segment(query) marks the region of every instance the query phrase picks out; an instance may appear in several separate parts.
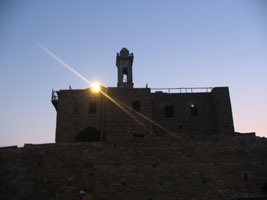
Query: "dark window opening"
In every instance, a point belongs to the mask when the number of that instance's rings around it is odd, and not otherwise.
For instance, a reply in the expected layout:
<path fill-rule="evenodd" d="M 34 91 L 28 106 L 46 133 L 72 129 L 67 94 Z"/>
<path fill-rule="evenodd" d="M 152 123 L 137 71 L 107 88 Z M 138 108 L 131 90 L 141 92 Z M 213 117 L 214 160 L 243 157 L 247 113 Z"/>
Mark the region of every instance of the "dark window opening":
<path fill-rule="evenodd" d="M 128 69 L 127 68 L 123 68 L 123 74 L 129 75 L 128 74 Z"/>
<path fill-rule="evenodd" d="M 156 164 L 152 164 L 153 169 L 154 168 L 157 168 L 157 165 Z"/>
<path fill-rule="evenodd" d="M 144 138 L 144 134 L 140 133 L 136 133 L 132 135 L 135 137 Z"/>
<path fill-rule="evenodd" d="M 247 182 L 248 180 L 248 174 L 246 173 L 244 173 L 244 181 Z"/>
<path fill-rule="evenodd" d="M 172 105 L 167 105 L 167 107 L 166 105 L 164 109 L 165 117 L 171 118 L 175 117 L 174 106 Z"/>
<path fill-rule="evenodd" d="M 101 139 L 101 135 L 100 131 L 99 131 L 96 129 L 92 127 L 88 127 L 83 130 L 76 136 L 75 141 L 76 142 L 85 142 L 96 141 L 100 141 Z"/>
<path fill-rule="evenodd" d="M 207 181 L 206 180 L 202 180 L 202 184 L 205 185 L 206 185 Z"/>
<path fill-rule="evenodd" d="M 132 108 L 136 111 L 140 112 L 141 108 L 140 110 L 141 105 L 140 107 L 140 101 L 133 101 L 132 104 Z"/>
<path fill-rule="evenodd" d="M 116 167 L 117 167 L 121 165 L 121 164 L 116 162 L 117 163 L 112 164 Z"/>
<path fill-rule="evenodd" d="M 91 172 L 87 174 L 89 175 L 87 176 L 93 176 L 91 177 L 95 176 L 95 174 Z"/>
<path fill-rule="evenodd" d="M 96 102 L 90 102 L 89 105 L 89 113 L 91 114 L 95 114 L 96 112 Z"/>
<path fill-rule="evenodd" d="M 267 193 L 267 183 L 265 183 L 262 189 L 264 193 Z"/>
<path fill-rule="evenodd" d="M 196 104 L 190 104 L 191 117 L 192 116 L 198 116 L 198 105 Z"/>

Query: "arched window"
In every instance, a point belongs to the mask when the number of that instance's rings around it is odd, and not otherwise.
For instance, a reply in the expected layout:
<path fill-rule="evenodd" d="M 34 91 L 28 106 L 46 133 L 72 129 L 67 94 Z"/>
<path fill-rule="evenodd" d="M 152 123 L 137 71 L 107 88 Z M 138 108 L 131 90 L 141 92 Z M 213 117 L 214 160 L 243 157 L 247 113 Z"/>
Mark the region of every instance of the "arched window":
<path fill-rule="evenodd" d="M 100 131 L 95 128 L 91 127 L 87 127 L 78 134 L 75 139 L 75 142 L 85 142 L 96 141 L 100 141 L 101 139 L 101 135 Z"/>

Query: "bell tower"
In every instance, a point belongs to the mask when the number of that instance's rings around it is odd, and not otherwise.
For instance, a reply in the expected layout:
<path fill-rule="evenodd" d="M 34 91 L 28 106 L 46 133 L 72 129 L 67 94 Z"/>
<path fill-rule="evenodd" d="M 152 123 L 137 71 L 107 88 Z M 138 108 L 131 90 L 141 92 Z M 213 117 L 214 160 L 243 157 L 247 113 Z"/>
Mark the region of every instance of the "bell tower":
<path fill-rule="evenodd" d="M 118 70 L 118 80 L 117 87 L 122 88 L 133 88 L 133 84 L 132 71 L 133 57 L 134 59 L 133 53 L 129 53 L 128 49 L 124 48 L 122 48 L 120 52 L 121 53 L 117 53 L 116 61 L 116 65 Z"/>

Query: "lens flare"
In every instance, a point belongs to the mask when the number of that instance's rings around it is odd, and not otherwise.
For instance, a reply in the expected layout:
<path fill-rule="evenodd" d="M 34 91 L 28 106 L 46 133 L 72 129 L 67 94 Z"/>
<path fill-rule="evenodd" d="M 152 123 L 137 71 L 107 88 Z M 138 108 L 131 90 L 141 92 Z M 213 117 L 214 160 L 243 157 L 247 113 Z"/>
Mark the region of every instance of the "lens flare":
<path fill-rule="evenodd" d="M 91 89 L 94 93 L 98 93 L 99 92 L 101 88 L 99 83 L 97 82 L 93 82 L 91 85 Z"/>
<path fill-rule="evenodd" d="M 93 92 L 99 92 L 104 95 L 108 99 L 117 106 L 131 118 L 135 121 L 142 127 L 147 131 L 152 134 L 154 134 L 153 133 L 152 129 L 149 128 L 143 123 L 139 120 L 138 121 L 137 117 L 133 114 L 138 115 L 142 118 L 150 122 L 163 130 L 167 132 L 169 132 L 169 130 L 165 128 L 148 117 L 138 112 L 134 111 L 131 107 L 112 97 L 103 91 L 102 92 L 101 87 L 99 83 L 95 82 L 91 84 L 91 88 Z M 40 42 L 36 41 L 37 45 L 42 49 L 48 54 L 61 64 L 66 68 L 76 75 L 85 82 L 90 85 L 90 81 L 88 80 L 60 58 L 49 50 L 43 45 Z M 130 111 L 134 113 L 132 113 L 128 112 Z"/>

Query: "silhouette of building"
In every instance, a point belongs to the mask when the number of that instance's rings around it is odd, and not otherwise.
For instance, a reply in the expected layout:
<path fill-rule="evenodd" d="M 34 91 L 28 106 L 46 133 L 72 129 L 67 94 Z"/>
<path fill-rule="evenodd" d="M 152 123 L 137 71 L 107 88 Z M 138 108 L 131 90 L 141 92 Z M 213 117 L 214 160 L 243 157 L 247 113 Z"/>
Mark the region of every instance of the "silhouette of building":
<path fill-rule="evenodd" d="M 233 121 L 228 87 L 202 88 L 160 88 L 156 89 L 146 88 L 134 88 L 132 68 L 134 55 L 124 48 L 117 54 L 116 63 L 118 74 L 118 80 L 117 87 L 106 87 L 101 86 L 102 93 L 94 93 L 89 89 L 52 91 L 52 102 L 57 111 L 56 142 L 73 142 L 98 141 L 130 140 L 134 137 L 150 137 L 167 134 L 180 135 L 225 135 L 234 133 Z"/>

